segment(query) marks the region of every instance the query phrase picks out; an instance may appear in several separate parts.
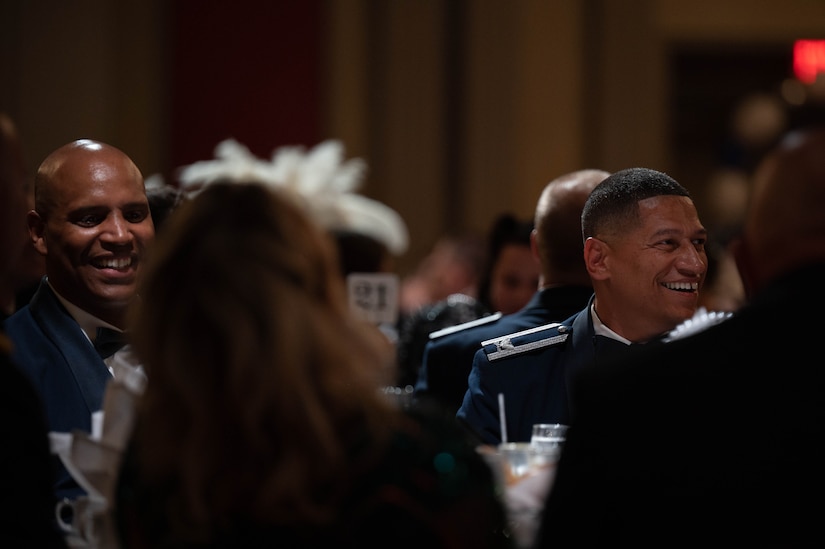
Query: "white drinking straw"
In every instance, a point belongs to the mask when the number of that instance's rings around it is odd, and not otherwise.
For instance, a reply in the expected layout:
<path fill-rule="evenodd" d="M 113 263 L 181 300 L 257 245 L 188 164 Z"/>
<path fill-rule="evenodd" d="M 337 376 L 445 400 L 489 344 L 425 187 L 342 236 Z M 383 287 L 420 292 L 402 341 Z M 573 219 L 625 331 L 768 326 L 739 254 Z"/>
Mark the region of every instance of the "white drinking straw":
<path fill-rule="evenodd" d="M 499 414 L 501 433 L 501 439 L 502 443 L 507 443 L 507 432 L 505 411 L 504 400 L 504 393 L 498 393 Z"/>

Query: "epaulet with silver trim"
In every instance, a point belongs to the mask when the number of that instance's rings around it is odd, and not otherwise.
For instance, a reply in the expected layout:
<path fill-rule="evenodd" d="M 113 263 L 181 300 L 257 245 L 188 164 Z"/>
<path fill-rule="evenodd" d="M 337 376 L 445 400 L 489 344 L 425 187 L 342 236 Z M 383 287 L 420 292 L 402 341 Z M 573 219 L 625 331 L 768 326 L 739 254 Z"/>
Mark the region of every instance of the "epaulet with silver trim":
<path fill-rule="evenodd" d="M 569 327 L 558 323 L 551 323 L 519 332 L 497 337 L 481 342 L 482 347 L 485 348 L 489 345 L 495 345 L 495 349 L 485 350 L 488 360 L 493 361 L 541 348 L 561 343 L 565 341 L 569 336 Z M 552 329 L 558 328 L 558 335 L 534 341 L 530 341 L 520 345 L 515 345 L 512 339 Z"/>
<path fill-rule="evenodd" d="M 499 319 L 504 315 L 500 312 L 496 312 L 496 313 L 456 325 L 447 327 L 434 331 L 429 334 L 429 339 L 434 339 L 460 331 L 465 329 L 487 324 L 495 321 Z"/>

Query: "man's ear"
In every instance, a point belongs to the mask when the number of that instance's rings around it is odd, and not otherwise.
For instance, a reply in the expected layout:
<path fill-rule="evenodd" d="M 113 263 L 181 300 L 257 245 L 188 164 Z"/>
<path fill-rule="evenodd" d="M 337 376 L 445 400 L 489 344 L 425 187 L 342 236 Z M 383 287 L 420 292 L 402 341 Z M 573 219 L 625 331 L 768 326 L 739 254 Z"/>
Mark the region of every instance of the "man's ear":
<path fill-rule="evenodd" d="M 29 234 L 35 249 L 40 254 L 45 256 L 47 253 L 47 247 L 43 236 L 45 231 L 45 223 L 41 216 L 34 210 L 32 210 L 27 213 L 27 222 Z"/>
<path fill-rule="evenodd" d="M 541 264 L 541 258 L 539 250 L 538 234 L 536 229 L 532 229 L 530 236 L 530 245 L 531 253 L 538 263 Z"/>
<path fill-rule="evenodd" d="M 606 258 L 610 253 L 609 245 L 603 241 L 593 237 L 588 237 L 585 242 L 584 249 L 584 259 L 588 273 L 593 280 L 603 280 L 608 278 L 608 269 L 606 263 Z"/>

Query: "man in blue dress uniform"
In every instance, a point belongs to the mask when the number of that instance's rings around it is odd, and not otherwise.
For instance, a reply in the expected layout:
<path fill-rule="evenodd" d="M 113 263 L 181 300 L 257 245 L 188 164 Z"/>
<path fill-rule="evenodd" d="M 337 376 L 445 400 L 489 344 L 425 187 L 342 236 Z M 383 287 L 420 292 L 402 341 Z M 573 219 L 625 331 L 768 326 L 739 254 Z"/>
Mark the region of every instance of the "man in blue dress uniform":
<path fill-rule="evenodd" d="M 631 343 L 644 343 L 661 338 L 677 325 L 693 316 L 698 306 L 698 292 L 704 280 L 707 264 L 705 245 L 707 234 L 687 189 L 664 173 L 645 168 L 631 168 L 614 173 L 602 181 L 590 194 L 582 214 L 583 257 L 594 289 L 593 298 L 585 308 L 564 321 L 488 340 L 475 354 L 466 394 L 456 417 L 486 444 L 497 444 L 503 441 L 529 441 L 533 423 L 570 423 L 574 404 L 569 397 L 569 378 L 577 369 L 619 352 L 625 352 Z M 500 411 L 499 403 L 503 398 L 505 409 Z"/>
<path fill-rule="evenodd" d="M 454 414 L 462 404 L 474 355 L 481 346 L 481 342 L 491 338 L 564 319 L 584 307 L 592 294 L 592 286 L 582 259 L 581 246 L 581 213 L 588 196 L 595 186 L 610 174 L 596 169 L 585 169 L 563 175 L 549 182 L 538 200 L 534 216 L 534 230 L 531 236 L 531 248 L 541 267 L 538 289 L 526 306 L 517 312 L 507 315 L 496 314 L 432 333 L 426 346 L 414 393 L 415 401 L 435 401 L 449 413 Z"/>

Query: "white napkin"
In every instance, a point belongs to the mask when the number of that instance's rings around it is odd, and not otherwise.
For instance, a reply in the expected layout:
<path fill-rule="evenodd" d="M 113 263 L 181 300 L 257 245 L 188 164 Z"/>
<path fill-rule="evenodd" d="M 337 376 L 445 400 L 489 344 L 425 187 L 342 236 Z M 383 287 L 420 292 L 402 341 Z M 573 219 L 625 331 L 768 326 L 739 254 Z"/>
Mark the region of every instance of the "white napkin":
<path fill-rule="evenodd" d="M 54 432 L 49 433 L 51 452 L 59 457 L 70 474 L 89 495 L 110 501 L 122 455 L 132 429 L 136 402 L 145 387 L 146 378 L 141 369 L 124 363 L 114 363 L 115 375 L 108 383 L 103 397 L 103 409 L 92 413 L 92 433 L 87 433 L 81 430 L 74 430 L 70 433 Z"/>

